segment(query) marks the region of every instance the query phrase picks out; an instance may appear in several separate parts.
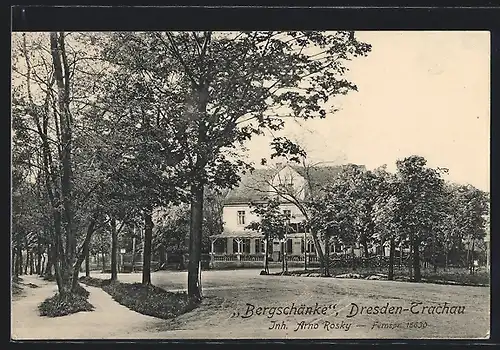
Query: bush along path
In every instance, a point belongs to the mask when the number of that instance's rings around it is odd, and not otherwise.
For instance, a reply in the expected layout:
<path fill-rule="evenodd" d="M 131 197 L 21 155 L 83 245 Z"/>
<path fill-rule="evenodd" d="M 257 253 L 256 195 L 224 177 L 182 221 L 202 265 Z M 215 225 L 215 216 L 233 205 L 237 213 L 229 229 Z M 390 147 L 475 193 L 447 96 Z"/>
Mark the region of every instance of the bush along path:
<path fill-rule="evenodd" d="M 75 313 L 85 311 L 93 311 L 95 308 L 88 300 L 90 293 L 84 288 L 79 283 L 74 293 L 65 295 L 58 293 L 42 302 L 38 308 L 41 316 L 56 317 L 64 316 Z"/>
<path fill-rule="evenodd" d="M 40 304 L 53 297 L 58 291 L 56 283 L 46 281 L 38 276 L 23 276 L 24 280 L 23 289 L 23 296 L 14 298 L 11 305 L 12 309 L 11 316 L 11 337 L 15 340 L 35 340 L 50 339 L 54 340 L 71 339 L 96 339 L 147 338 L 154 337 L 156 327 L 164 322 L 160 319 L 135 312 L 120 304 L 101 288 L 83 285 L 81 293 L 85 288 L 89 293 L 88 302 L 96 308 L 91 312 L 78 312 L 60 317 L 40 316 Z M 37 288 L 30 286 L 37 284 Z"/>
<path fill-rule="evenodd" d="M 81 277 L 80 282 L 86 285 L 101 288 L 111 296 L 118 303 L 138 313 L 163 319 L 170 319 L 190 311 L 197 307 L 197 304 L 189 300 L 187 293 L 183 292 L 177 293 L 169 292 L 161 288 L 151 285 L 144 285 L 140 283 L 122 283 L 118 281 L 114 281 L 89 277 Z"/>

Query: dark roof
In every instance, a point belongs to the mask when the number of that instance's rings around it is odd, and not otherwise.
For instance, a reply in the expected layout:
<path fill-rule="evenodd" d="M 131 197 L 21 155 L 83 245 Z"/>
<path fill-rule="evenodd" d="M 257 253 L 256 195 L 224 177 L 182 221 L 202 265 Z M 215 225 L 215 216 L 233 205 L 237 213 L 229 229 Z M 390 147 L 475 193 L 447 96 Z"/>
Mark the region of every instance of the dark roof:
<path fill-rule="evenodd" d="M 247 173 L 241 176 L 240 184 L 229 192 L 224 202 L 225 204 L 240 203 L 245 203 L 262 200 L 270 194 L 266 192 L 268 186 L 267 184 L 279 170 L 273 169 L 261 168 L 263 169 L 254 169 L 251 173 Z"/>
<path fill-rule="evenodd" d="M 268 192 L 269 182 L 283 167 L 275 168 L 256 168 L 253 172 L 242 175 L 240 184 L 229 192 L 224 202 L 226 204 L 235 204 L 248 203 L 252 201 L 262 201 L 272 193 Z M 289 165 L 298 173 L 305 178 L 310 180 L 314 191 L 318 189 L 334 181 L 334 180 L 345 165 L 329 166 L 317 166 L 306 169 L 301 166 Z M 362 165 L 357 165 L 364 171 L 366 168 Z"/>

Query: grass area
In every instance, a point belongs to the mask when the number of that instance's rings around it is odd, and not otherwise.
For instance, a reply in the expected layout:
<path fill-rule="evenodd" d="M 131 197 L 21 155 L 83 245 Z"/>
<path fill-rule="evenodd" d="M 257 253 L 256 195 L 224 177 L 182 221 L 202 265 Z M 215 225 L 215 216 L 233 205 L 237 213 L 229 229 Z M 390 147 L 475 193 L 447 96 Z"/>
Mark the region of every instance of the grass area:
<path fill-rule="evenodd" d="M 93 311 L 94 307 L 87 301 L 87 297 L 80 294 L 76 294 L 62 295 L 58 293 L 53 296 L 47 299 L 40 304 L 38 308 L 41 316 L 58 317 L 84 311 Z"/>
<path fill-rule="evenodd" d="M 476 271 L 474 274 L 470 274 L 468 269 L 464 268 L 450 268 L 446 270 L 438 269 L 435 273 L 433 269 L 421 269 L 422 278 L 422 282 L 426 283 L 447 284 L 453 284 L 467 286 L 490 286 L 490 275 L 487 271 L 483 270 Z M 347 274 L 351 274 L 353 278 L 367 278 L 373 275 L 382 275 L 387 276 L 388 272 L 388 268 L 360 268 L 354 269 L 350 268 L 331 268 L 330 273 L 332 277 Z M 320 273 L 320 269 L 310 269 L 306 271 L 302 270 L 290 270 L 284 275 L 319 277 Z M 405 269 L 394 268 L 394 280 L 399 281 L 410 281 L 409 271 Z M 270 275 L 282 275 L 281 271 Z"/>
<path fill-rule="evenodd" d="M 190 311 L 194 309 L 197 305 L 189 300 L 186 293 L 173 293 L 152 285 L 144 285 L 140 283 L 125 283 L 89 277 L 81 277 L 80 281 L 85 284 L 90 286 L 99 287 L 112 296 L 114 300 L 130 309 L 139 313 L 164 319 L 170 319 Z"/>
<path fill-rule="evenodd" d="M 80 312 L 89 311 L 94 311 L 94 306 L 88 302 L 88 298 L 91 293 L 79 284 L 78 284 L 74 293 L 67 295 L 62 295 L 58 293 L 51 297 L 46 299 L 39 305 L 38 309 L 41 316 L 58 317 Z M 27 284 L 32 288 L 37 288 L 38 286 L 31 284 Z"/>
<path fill-rule="evenodd" d="M 480 271 L 470 274 L 468 270 L 464 269 L 454 269 L 449 271 L 427 272 L 422 277 L 427 281 L 425 282 L 435 283 L 454 284 L 476 286 L 490 286 L 490 274 L 486 271 Z"/>

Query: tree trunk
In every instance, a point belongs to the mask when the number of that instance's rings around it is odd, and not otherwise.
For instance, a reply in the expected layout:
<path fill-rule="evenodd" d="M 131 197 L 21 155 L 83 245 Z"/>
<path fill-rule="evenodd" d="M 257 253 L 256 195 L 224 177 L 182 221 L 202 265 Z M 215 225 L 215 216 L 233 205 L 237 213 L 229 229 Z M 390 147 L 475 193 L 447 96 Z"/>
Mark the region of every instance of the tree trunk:
<path fill-rule="evenodd" d="M 404 249 L 402 244 L 400 241 L 399 248 L 399 267 L 400 271 L 402 267 L 403 253 L 403 249 Z"/>
<path fill-rule="evenodd" d="M 24 239 L 24 246 L 26 250 L 26 258 L 25 263 L 23 268 L 24 270 L 24 274 L 27 275 L 28 275 L 28 269 L 30 262 L 30 258 L 29 253 L 30 249 L 29 248 L 27 236 L 25 236 Z"/>
<path fill-rule="evenodd" d="M 330 259 L 330 252 L 329 241 L 329 237 L 326 233 L 325 236 L 325 254 L 324 273 L 323 271 L 324 276 L 328 277 L 330 275 L 329 271 Z"/>
<path fill-rule="evenodd" d="M 44 274 L 44 277 L 49 278 L 53 276 L 53 273 L 52 273 L 54 261 L 53 258 L 53 252 L 54 248 L 52 244 L 49 244 L 47 247 L 47 263 Z"/>
<path fill-rule="evenodd" d="M 19 260 L 19 253 L 17 247 L 14 247 L 13 252 L 14 271 L 13 271 L 15 276 L 17 277 L 20 275 Z"/>
<path fill-rule="evenodd" d="M 420 260 L 419 247 L 419 241 L 415 236 L 414 241 L 413 254 L 413 258 L 414 280 L 416 282 L 420 282 L 421 278 Z"/>
<path fill-rule="evenodd" d="M 281 255 L 282 269 L 282 273 L 286 272 L 285 271 L 285 244 L 284 240 L 281 244 Z"/>
<path fill-rule="evenodd" d="M 317 254 L 319 262 L 320 262 L 320 271 L 324 271 L 325 261 L 325 256 L 322 249 L 319 238 L 318 239 L 317 234 L 315 231 L 311 230 L 311 234 L 313 239 L 316 255 Z"/>
<path fill-rule="evenodd" d="M 76 291 L 75 290 L 78 284 L 78 277 L 81 269 L 81 265 L 85 259 L 89 254 L 90 245 L 91 237 L 95 230 L 95 225 L 97 218 L 97 214 L 94 214 L 91 219 L 89 224 L 87 228 L 87 232 L 81 250 L 73 267 L 72 280 L 72 291 Z"/>
<path fill-rule="evenodd" d="M 388 276 L 388 280 L 393 280 L 394 278 L 394 270 L 395 250 L 395 242 L 394 237 L 391 237 L 390 240 L 390 244 L 389 261 Z"/>
<path fill-rule="evenodd" d="M 41 275 L 42 273 L 42 255 L 43 255 L 41 242 L 40 241 L 40 236 L 38 236 L 37 245 L 37 256 L 36 273 L 37 275 Z"/>
<path fill-rule="evenodd" d="M 118 245 L 118 237 L 116 225 L 116 219 L 113 217 L 111 220 L 111 280 L 115 282 L 118 278 L 118 271 L 117 269 L 118 265 L 117 261 Z"/>
<path fill-rule="evenodd" d="M 413 245 L 413 240 L 414 239 L 410 238 L 409 247 L 409 255 L 408 260 L 409 276 L 410 280 L 413 280 L 413 259 L 414 261 L 413 249 L 414 243 Z"/>
<path fill-rule="evenodd" d="M 70 76 L 66 54 L 65 47 L 64 33 L 51 32 L 50 37 L 52 60 L 54 71 L 54 75 L 57 86 L 57 99 L 60 130 L 60 144 L 61 146 L 60 159 L 62 171 L 61 184 L 62 205 L 64 209 L 65 235 L 65 249 L 58 249 L 61 263 L 59 271 L 61 279 L 61 294 L 71 293 L 73 284 L 72 279 L 73 273 L 72 269 L 76 260 L 76 237 L 73 220 L 73 180 L 72 157 L 72 119 L 69 106 Z"/>
<path fill-rule="evenodd" d="M 59 294 L 63 294 L 67 291 L 63 289 L 65 288 L 64 287 L 61 275 L 61 269 L 60 265 L 63 263 L 62 260 L 60 250 L 61 243 L 60 240 L 60 236 L 56 236 L 55 239 L 52 260 L 53 258 L 54 274 L 57 283 Z"/>
<path fill-rule="evenodd" d="M 145 222 L 144 239 L 143 260 L 142 283 L 143 285 L 147 285 L 151 284 L 151 264 L 152 242 L 153 221 L 152 218 L 152 208 L 146 208 L 144 215 Z"/>
<path fill-rule="evenodd" d="M 433 269 L 434 273 L 437 273 L 438 257 L 438 255 L 436 247 L 436 242 L 434 242 L 434 247 L 433 245 L 432 250 L 433 256 L 432 254 L 433 265 Z"/>
<path fill-rule="evenodd" d="M 264 263 L 264 271 L 267 273 L 265 274 L 269 274 L 268 260 L 269 250 L 269 236 L 266 236 L 265 239 Z"/>
<path fill-rule="evenodd" d="M 191 185 L 191 212 L 189 244 L 188 282 L 188 297 L 195 302 L 200 302 L 202 298 L 199 264 L 201 260 L 202 223 L 203 221 L 203 200 L 204 188 L 200 183 Z"/>
<path fill-rule="evenodd" d="M 132 242 L 132 255 L 131 268 L 131 272 L 133 273 L 135 269 L 135 264 L 136 246 L 136 238 L 135 236 L 133 237 Z M 135 235 L 135 226 L 134 228 L 134 235 Z"/>
<path fill-rule="evenodd" d="M 24 265 L 23 262 L 22 247 L 20 244 L 18 247 L 19 264 L 19 272 L 21 276 L 23 273 L 23 269 Z"/>
<path fill-rule="evenodd" d="M 87 254 L 85 256 L 85 276 L 88 277 L 90 276 L 90 251 L 87 251 Z"/>
<path fill-rule="evenodd" d="M 167 262 L 166 255 L 166 248 L 164 244 L 160 244 L 158 251 L 159 251 L 159 260 L 160 268 L 163 269 L 165 268 Z"/>
<path fill-rule="evenodd" d="M 33 250 L 30 250 L 29 254 L 30 258 L 30 262 L 29 271 L 30 275 L 34 275 L 33 274 L 35 270 L 35 265 L 34 254 Z"/>
<path fill-rule="evenodd" d="M 41 268 L 40 273 L 40 277 L 42 277 L 44 275 L 46 267 L 45 263 L 46 263 L 45 255 L 43 253 L 42 255 Z"/>
<path fill-rule="evenodd" d="M 364 257 L 367 258 L 369 254 L 368 249 L 368 243 L 366 237 L 363 237 L 362 244 Z"/>
<path fill-rule="evenodd" d="M 472 240 L 471 258 L 471 266 L 470 273 L 473 274 L 475 273 L 475 269 L 474 260 L 475 259 L 474 254 L 475 244 L 475 240 Z"/>
<path fill-rule="evenodd" d="M 102 273 L 105 273 L 105 268 L 106 266 L 105 261 L 105 257 L 104 250 L 101 249 L 101 255 L 102 269 Z"/>

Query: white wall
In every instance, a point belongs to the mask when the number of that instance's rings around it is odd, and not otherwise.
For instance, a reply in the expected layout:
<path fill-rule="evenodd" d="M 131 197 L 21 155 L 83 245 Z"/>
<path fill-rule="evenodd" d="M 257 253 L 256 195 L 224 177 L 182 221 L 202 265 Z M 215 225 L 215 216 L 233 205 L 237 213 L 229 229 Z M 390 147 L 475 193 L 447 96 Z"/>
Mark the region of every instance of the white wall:
<path fill-rule="evenodd" d="M 232 232 L 235 231 L 243 231 L 247 225 L 249 225 L 253 221 L 258 221 L 258 217 L 252 213 L 250 207 L 247 205 L 225 205 L 223 209 L 224 230 Z M 245 225 L 238 225 L 237 216 L 237 211 L 245 211 Z"/>
<path fill-rule="evenodd" d="M 259 217 L 251 212 L 253 210 L 247 205 L 225 205 L 223 209 L 223 214 L 224 230 L 230 232 L 239 231 L 243 231 L 247 225 L 248 225 L 253 221 L 259 221 Z M 304 217 L 298 208 L 294 204 L 288 203 L 280 206 L 280 210 L 290 210 L 292 217 L 290 221 L 292 223 L 299 223 L 303 221 Z M 238 217 L 237 211 L 245 211 L 245 225 L 238 225 L 237 217 Z"/>
<path fill-rule="evenodd" d="M 259 221 L 259 217 L 252 213 L 251 212 L 252 209 L 246 204 L 237 205 L 233 204 L 223 206 L 223 212 L 224 230 L 232 232 L 237 231 L 241 231 L 253 221 Z M 272 180 L 273 186 L 276 186 L 280 184 L 290 183 L 290 179 L 293 179 L 294 191 L 302 200 L 304 197 L 304 193 L 305 179 L 289 166 L 285 166 L 282 170 L 280 170 Z M 304 216 L 294 204 L 288 203 L 280 205 L 282 211 L 286 209 L 291 211 L 292 218 L 289 222 L 296 223 L 304 221 Z M 245 211 L 245 225 L 238 225 L 237 216 L 238 218 L 237 211 Z M 271 185 L 268 191 L 273 191 Z"/>

